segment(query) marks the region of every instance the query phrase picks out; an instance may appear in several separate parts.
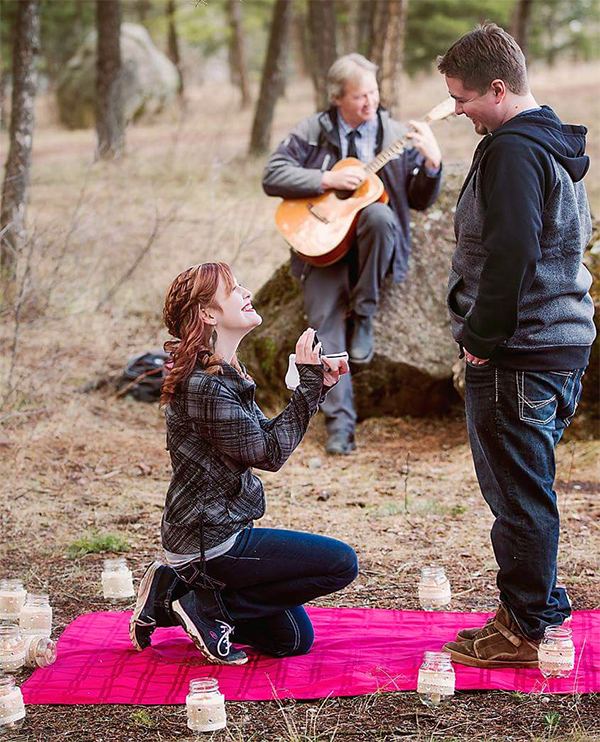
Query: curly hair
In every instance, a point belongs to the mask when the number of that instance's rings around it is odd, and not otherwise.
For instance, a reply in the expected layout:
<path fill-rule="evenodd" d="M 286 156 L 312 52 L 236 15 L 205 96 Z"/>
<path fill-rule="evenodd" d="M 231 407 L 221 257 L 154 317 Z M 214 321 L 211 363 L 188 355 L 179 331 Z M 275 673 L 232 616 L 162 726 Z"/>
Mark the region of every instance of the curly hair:
<path fill-rule="evenodd" d="M 162 384 L 160 406 L 170 403 L 178 392 L 181 384 L 188 379 L 199 361 L 207 374 L 222 373 L 222 367 L 225 361 L 215 353 L 216 332 L 214 326 L 204 322 L 201 310 L 210 307 L 216 307 L 215 298 L 221 279 L 229 294 L 235 288 L 235 279 L 230 267 L 224 262 L 194 265 L 178 275 L 171 284 L 167 292 L 163 313 L 164 322 L 169 332 L 175 339 L 165 342 L 164 349 L 170 357 L 166 364 L 169 371 Z M 248 378 L 234 355 L 231 364 L 244 378 Z"/>

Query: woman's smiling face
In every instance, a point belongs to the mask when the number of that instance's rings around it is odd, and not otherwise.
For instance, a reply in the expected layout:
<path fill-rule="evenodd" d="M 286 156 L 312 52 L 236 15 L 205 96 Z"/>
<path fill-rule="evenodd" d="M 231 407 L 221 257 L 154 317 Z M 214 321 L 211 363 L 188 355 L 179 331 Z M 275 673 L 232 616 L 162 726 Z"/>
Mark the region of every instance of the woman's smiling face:
<path fill-rule="evenodd" d="M 262 319 L 252 306 L 251 300 L 252 294 L 250 290 L 242 286 L 236 281 L 231 291 L 221 277 L 215 299 L 216 306 L 210 308 L 208 312 L 213 315 L 216 321 L 216 329 L 230 333 L 238 333 L 242 337 L 262 323 Z"/>

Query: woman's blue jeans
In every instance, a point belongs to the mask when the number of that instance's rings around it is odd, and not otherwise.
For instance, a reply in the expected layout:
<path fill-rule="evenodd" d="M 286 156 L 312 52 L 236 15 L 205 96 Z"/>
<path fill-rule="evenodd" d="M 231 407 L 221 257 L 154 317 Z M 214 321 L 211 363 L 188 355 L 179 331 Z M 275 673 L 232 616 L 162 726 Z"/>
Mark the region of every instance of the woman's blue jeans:
<path fill-rule="evenodd" d="M 358 573 L 357 557 L 353 549 L 343 542 L 323 536 L 287 530 L 259 528 L 248 528 L 241 532 L 232 548 L 226 554 L 205 562 L 206 577 L 215 589 L 207 589 L 202 562 L 198 560 L 176 570 L 179 577 L 195 592 L 198 605 L 213 618 L 221 618 L 235 627 L 235 641 L 253 646 L 275 656 L 282 656 L 306 653 L 312 645 L 314 634 L 310 620 L 303 607 L 306 602 L 342 589 L 354 580 Z"/>
<path fill-rule="evenodd" d="M 491 533 L 491 539 L 499 569 L 497 580 L 501 600 L 509 609 L 525 635 L 533 639 L 542 638 L 546 626 L 561 624 L 572 612 L 565 589 L 556 585 L 559 520 L 556 494 L 553 489 L 555 474 L 555 447 L 574 415 L 581 391 L 582 369 L 563 371 L 520 371 L 498 368 L 491 363 L 475 366 L 467 363 L 465 390 L 468 433 L 478 481 L 483 495 L 495 518 Z"/>

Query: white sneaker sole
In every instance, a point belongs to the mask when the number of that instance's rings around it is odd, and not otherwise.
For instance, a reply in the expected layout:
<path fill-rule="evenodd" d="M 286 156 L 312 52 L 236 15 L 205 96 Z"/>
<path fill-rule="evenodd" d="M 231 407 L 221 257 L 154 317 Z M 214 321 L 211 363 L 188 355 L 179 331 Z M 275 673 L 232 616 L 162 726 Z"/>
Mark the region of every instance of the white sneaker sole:
<path fill-rule="evenodd" d="M 196 627 L 188 616 L 178 600 L 172 603 L 172 612 L 182 621 L 184 630 L 193 642 L 196 647 L 208 661 L 214 664 L 227 665 L 243 665 L 248 661 L 248 657 L 246 656 L 239 660 L 232 661 L 228 661 L 224 659 L 220 659 L 211 654 L 204 642 Z"/>
<path fill-rule="evenodd" d="M 129 635 L 132 644 L 137 651 L 143 651 L 144 647 L 140 646 L 137 640 L 135 633 L 136 623 L 140 616 L 148 597 L 154 575 L 158 567 L 162 566 L 160 562 L 156 561 L 147 568 L 143 576 L 138 589 L 138 593 L 136 603 L 129 625 Z"/>

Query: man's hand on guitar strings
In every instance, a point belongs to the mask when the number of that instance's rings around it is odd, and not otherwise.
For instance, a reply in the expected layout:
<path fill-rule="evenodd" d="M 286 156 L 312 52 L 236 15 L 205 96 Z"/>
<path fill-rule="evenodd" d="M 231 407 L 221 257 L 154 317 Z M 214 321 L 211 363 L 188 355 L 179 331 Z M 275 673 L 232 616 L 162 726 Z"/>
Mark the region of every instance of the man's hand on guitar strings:
<path fill-rule="evenodd" d="M 438 143 L 430 127 L 427 123 L 414 120 L 410 120 L 409 124 L 413 127 L 415 131 L 407 133 L 406 138 L 411 141 L 419 153 L 424 157 L 426 167 L 432 170 L 436 170 L 440 167 L 442 159 L 442 154 Z"/>
<path fill-rule="evenodd" d="M 355 166 L 348 166 L 338 170 L 324 171 L 321 183 L 323 190 L 354 190 L 360 186 L 365 180 L 367 175 L 366 171 L 363 167 Z"/>

